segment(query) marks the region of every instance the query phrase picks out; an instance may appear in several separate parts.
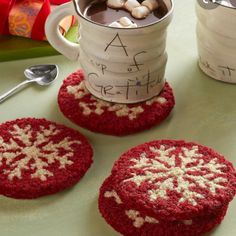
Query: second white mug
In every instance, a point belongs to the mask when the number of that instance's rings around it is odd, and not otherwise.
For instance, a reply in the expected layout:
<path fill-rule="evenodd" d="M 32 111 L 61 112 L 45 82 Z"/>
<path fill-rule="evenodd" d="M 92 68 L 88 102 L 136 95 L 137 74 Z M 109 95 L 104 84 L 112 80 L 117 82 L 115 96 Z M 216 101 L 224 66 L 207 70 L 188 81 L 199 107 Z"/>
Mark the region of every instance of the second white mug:
<path fill-rule="evenodd" d="M 199 4 L 197 0 L 196 11 L 198 19 L 197 28 L 197 37 L 199 56 L 199 65 L 203 72 L 214 79 L 230 83 L 236 83 L 236 3 L 235 6 L 230 4 L 229 0 L 216 3 L 218 2 L 211 3 L 213 8 L 209 9 Z"/>

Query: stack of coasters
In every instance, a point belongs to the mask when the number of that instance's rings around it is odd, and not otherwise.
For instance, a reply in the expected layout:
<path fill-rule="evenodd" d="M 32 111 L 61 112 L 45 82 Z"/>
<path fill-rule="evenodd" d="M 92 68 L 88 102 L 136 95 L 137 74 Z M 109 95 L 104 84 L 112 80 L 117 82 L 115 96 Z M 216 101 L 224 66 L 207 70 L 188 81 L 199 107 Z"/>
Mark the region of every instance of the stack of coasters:
<path fill-rule="evenodd" d="M 104 182 L 100 190 L 99 203 L 99 209 L 102 215 L 109 224 L 117 231 L 126 236 L 142 236 L 146 235 L 151 236 L 197 236 L 202 235 L 212 229 L 222 221 L 226 213 L 229 203 L 233 198 L 236 192 L 236 173 L 232 164 L 221 155 L 209 148 L 193 143 L 188 143 L 183 141 L 163 140 L 146 143 L 136 147 L 123 154 L 113 167 L 111 175 Z"/>
<path fill-rule="evenodd" d="M 73 185 L 77 183 L 86 172 L 92 163 L 92 158 L 93 152 L 91 147 L 86 138 L 76 131 L 61 125 L 42 119 L 26 118 L 28 119 L 19 119 L 1 124 L 0 127 L 0 194 L 13 198 L 26 199 L 36 198 L 41 196 L 55 193 Z"/>
<path fill-rule="evenodd" d="M 115 135 L 119 136 L 131 134 L 137 132 L 151 128 L 153 126 L 158 124 L 167 118 L 175 104 L 174 96 L 171 88 L 167 82 L 166 83 L 161 93 L 157 96 L 148 101 L 134 104 L 120 104 L 103 101 L 91 95 L 85 86 L 83 72 L 79 70 L 66 78 L 58 94 L 58 102 L 60 109 L 65 116 L 73 122 L 78 125 L 92 131 L 110 135 Z"/>

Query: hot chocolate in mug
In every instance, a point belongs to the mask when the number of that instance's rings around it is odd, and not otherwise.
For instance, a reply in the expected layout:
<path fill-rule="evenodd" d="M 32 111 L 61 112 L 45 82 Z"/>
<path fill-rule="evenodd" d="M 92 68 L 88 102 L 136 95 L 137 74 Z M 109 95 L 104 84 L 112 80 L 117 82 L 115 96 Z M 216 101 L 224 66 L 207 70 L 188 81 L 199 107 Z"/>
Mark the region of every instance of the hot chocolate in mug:
<path fill-rule="evenodd" d="M 85 83 L 86 87 L 94 96 L 107 101 L 119 103 L 134 103 L 147 100 L 159 94 L 163 88 L 165 81 L 165 69 L 167 61 L 166 42 L 167 28 L 171 21 L 173 13 L 173 4 L 172 0 L 157 0 L 164 14 L 160 18 L 152 16 L 151 22 L 146 21 L 150 18 L 136 21 L 144 23 L 134 28 L 121 28 L 109 26 L 106 22 L 100 22 L 92 19 L 88 13 L 91 7 L 95 8 L 95 12 L 97 11 L 96 6 L 105 2 L 104 0 L 97 1 L 91 0 L 73 0 L 73 1 L 57 7 L 49 16 L 46 23 L 46 35 L 48 40 L 54 48 L 72 60 L 78 60 L 85 74 Z M 61 20 L 68 15 L 77 15 L 79 23 L 79 36 L 78 44 L 72 43 L 66 40 L 60 33 L 58 29 L 58 25 Z M 117 10 L 111 10 L 115 13 L 110 15 L 106 21 L 117 19 L 121 16 L 116 15 Z"/>

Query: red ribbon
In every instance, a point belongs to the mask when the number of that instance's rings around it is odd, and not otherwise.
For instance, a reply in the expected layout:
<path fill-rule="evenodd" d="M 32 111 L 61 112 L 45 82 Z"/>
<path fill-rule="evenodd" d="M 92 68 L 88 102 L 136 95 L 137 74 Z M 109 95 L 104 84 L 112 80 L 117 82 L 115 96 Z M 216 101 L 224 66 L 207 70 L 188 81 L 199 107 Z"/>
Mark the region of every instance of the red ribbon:
<path fill-rule="evenodd" d="M 31 38 L 37 40 L 43 40 L 43 39 L 45 35 L 44 27 L 47 17 L 50 13 L 50 3 L 52 4 L 56 4 L 58 5 L 70 1 L 68 0 L 41 0 L 42 4 L 39 13 L 36 18 L 32 29 Z M 9 34 L 9 27 L 8 20 L 9 14 L 13 6 L 16 2 L 20 2 L 22 0 L 0 0 L 0 35 L 7 34 Z"/>
<path fill-rule="evenodd" d="M 50 0 L 51 4 L 53 4 L 58 5 L 63 4 L 71 0 Z"/>

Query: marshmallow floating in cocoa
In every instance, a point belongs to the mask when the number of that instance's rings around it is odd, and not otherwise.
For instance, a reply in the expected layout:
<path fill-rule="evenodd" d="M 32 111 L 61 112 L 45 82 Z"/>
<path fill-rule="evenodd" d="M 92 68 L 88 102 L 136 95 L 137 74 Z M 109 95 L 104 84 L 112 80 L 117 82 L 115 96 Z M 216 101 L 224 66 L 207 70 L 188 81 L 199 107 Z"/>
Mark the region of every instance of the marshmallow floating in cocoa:
<path fill-rule="evenodd" d="M 141 7 L 137 7 L 133 9 L 131 13 L 134 18 L 141 19 L 146 18 L 150 13 L 150 11 L 148 7 L 144 6 L 139 6 Z"/>
<path fill-rule="evenodd" d="M 159 6 L 158 1 L 156 0 L 144 0 L 140 5 L 139 1 L 135 0 L 107 0 L 107 6 L 111 8 L 119 9 L 123 9 L 121 8 L 128 10 L 134 18 L 141 19 L 146 18 L 152 11 L 156 10 Z"/>
<path fill-rule="evenodd" d="M 152 11 L 156 10 L 159 6 L 158 1 L 156 0 L 145 0 L 142 2 L 142 6 L 146 6 L 150 11 Z"/>
<path fill-rule="evenodd" d="M 140 7 L 142 5 L 136 0 L 127 0 L 124 5 L 124 8 L 128 10 L 130 12 L 132 12 L 133 9 L 137 7 Z"/>
<path fill-rule="evenodd" d="M 138 25 L 134 23 L 127 17 L 123 17 L 118 20 L 114 22 L 113 22 L 109 25 L 110 27 L 123 28 L 136 28 L 137 26 Z"/>
<path fill-rule="evenodd" d="M 107 0 L 107 6 L 113 8 L 123 8 L 125 1 L 126 0 Z"/>

